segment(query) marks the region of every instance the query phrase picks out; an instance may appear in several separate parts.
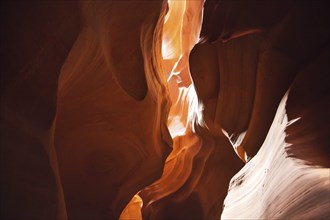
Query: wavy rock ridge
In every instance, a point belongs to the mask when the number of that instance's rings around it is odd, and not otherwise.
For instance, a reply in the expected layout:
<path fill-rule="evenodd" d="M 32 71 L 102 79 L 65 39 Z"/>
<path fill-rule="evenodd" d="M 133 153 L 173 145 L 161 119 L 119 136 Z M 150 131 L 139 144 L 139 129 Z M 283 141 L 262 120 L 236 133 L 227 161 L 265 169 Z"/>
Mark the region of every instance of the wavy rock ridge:
<path fill-rule="evenodd" d="M 1 151 L 1 219 L 178 219 L 328 219 L 330 215 L 330 160 L 329 155 L 330 113 L 330 22 L 327 1 L 278 1 L 168 0 L 122 1 L 6 1 L 1 4 Z"/>

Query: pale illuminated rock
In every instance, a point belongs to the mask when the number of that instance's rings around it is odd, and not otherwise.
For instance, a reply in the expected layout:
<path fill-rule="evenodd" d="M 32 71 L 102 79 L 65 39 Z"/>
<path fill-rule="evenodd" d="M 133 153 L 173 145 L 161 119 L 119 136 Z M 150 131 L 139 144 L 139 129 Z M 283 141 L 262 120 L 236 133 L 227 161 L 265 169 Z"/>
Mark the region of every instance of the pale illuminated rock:
<path fill-rule="evenodd" d="M 328 175 L 329 169 L 324 168 L 312 169 L 311 165 L 329 167 L 329 137 L 329 120 L 326 115 L 329 109 L 329 88 L 329 66 L 324 59 L 330 55 L 328 46 L 322 48 L 329 40 L 329 16 L 325 9 L 325 3 L 307 2 L 302 3 L 270 1 L 266 3 L 249 2 L 241 3 L 226 1 L 206 1 L 204 8 L 204 16 L 201 34 L 202 40 L 200 44 L 195 46 L 190 57 L 191 70 L 197 93 L 205 107 L 203 112 L 205 121 L 210 133 L 225 133 L 241 158 L 246 161 L 256 154 L 267 136 L 280 132 L 282 136 L 273 136 L 267 139 L 267 151 L 259 158 L 260 164 L 251 167 L 245 178 L 251 181 L 243 188 L 232 186 L 226 201 L 230 203 L 229 208 L 225 207 L 224 219 L 236 218 L 240 219 L 287 218 L 293 217 L 302 218 L 329 218 L 329 209 L 325 208 L 329 204 Z M 272 159 L 276 155 L 272 148 L 276 142 L 287 157 L 298 159 L 305 169 L 291 168 L 305 177 L 299 181 L 293 177 L 282 181 L 281 187 L 290 189 L 281 195 L 280 203 L 287 204 L 284 215 L 277 215 L 274 208 L 266 205 L 278 202 L 276 198 L 267 196 L 277 193 L 276 182 L 253 170 L 258 171 L 260 166 L 269 161 L 273 163 L 270 167 L 274 169 L 283 164 L 282 158 Z M 293 93 L 289 95 L 287 106 L 289 120 L 300 119 L 284 128 L 278 127 L 269 130 L 279 104 L 284 94 L 291 87 Z M 321 177 L 317 178 L 319 184 L 310 189 L 310 196 L 301 191 L 291 193 L 300 199 L 300 204 L 294 207 L 288 205 L 297 201 L 289 193 L 299 186 L 305 189 L 316 183 L 309 176 L 318 176 L 321 171 Z M 275 171 L 279 178 L 292 173 L 284 167 Z M 259 185 L 258 178 L 264 178 L 272 183 L 267 186 Z M 268 191 L 264 199 L 260 193 L 264 190 Z M 310 212 L 303 207 L 313 208 L 315 212 Z M 254 158 L 244 167 L 249 167 Z M 292 183 L 295 188 L 287 187 Z M 307 34 L 306 27 L 310 30 Z"/>
<path fill-rule="evenodd" d="M 135 220 L 142 219 L 141 212 L 140 210 L 143 204 L 143 202 L 141 198 L 137 195 L 135 195 L 122 212 L 120 216 L 119 220 Z"/>
<path fill-rule="evenodd" d="M 301 160 L 290 158 L 285 149 L 291 145 L 285 142 L 286 132 L 287 126 L 299 122 L 300 118 L 288 122 L 288 119 L 285 108 L 287 98 L 287 94 L 282 100 L 277 111 L 275 118 L 264 143 L 256 156 L 249 161 L 232 179 L 230 185 L 221 219 L 325 219 L 329 216 L 330 208 L 329 200 L 330 192 L 330 169 L 306 165 Z"/>
<path fill-rule="evenodd" d="M 173 37 L 175 39 L 165 41 L 163 48 L 164 66 L 165 74 L 168 75 L 168 85 L 172 104 L 168 120 L 168 124 L 169 130 L 173 139 L 173 150 L 167 159 L 162 177 L 154 183 L 142 190 L 140 194 L 144 202 L 144 205 L 142 210 L 144 218 L 151 219 L 211 219 L 219 217 L 223 200 L 226 194 L 228 184 L 230 179 L 239 169 L 241 164 L 233 151 L 227 138 L 221 133 L 216 136 L 207 135 L 207 132 L 202 134 L 196 130 L 203 129 L 204 123 L 202 114 L 203 108 L 197 97 L 194 85 L 192 83 L 188 63 L 190 51 L 194 45 L 198 42 L 202 10 L 202 1 L 174 1 L 174 4 L 168 4 L 174 8 L 170 9 L 168 17 L 164 27 L 164 35 Z M 184 10 L 183 20 L 180 24 L 181 14 L 175 10 Z M 181 28 L 181 35 L 178 35 L 177 28 Z M 177 48 L 177 44 L 181 39 L 182 44 Z M 226 168 L 228 163 L 232 163 L 231 168 Z M 176 21 L 173 27 L 171 19 Z M 174 17 L 177 13 L 180 17 Z M 173 30 L 173 35 L 169 33 Z M 213 167 L 214 163 L 218 166 Z M 219 184 L 223 187 L 218 188 Z M 213 184 L 209 183 L 213 180 Z M 182 7 L 183 2 L 185 7 Z"/>

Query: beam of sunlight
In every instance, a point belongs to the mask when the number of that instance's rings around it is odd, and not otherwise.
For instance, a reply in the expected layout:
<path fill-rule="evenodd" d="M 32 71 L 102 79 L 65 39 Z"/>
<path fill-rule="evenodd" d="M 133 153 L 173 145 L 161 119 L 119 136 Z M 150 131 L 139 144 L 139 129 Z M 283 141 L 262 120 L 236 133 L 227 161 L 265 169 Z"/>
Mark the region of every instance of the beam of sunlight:
<path fill-rule="evenodd" d="M 200 139 L 195 133 L 194 126 L 198 124 L 203 126 L 203 121 L 202 114 L 203 106 L 199 103 L 189 70 L 189 55 L 192 48 L 198 41 L 202 18 L 202 11 L 203 1 L 181 1 L 169 0 L 169 9 L 163 30 L 163 44 L 162 48 L 163 58 L 163 67 L 164 73 L 167 78 L 168 87 L 172 104 L 169 114 L 168 121 L 168 127 L 173 140 L 173 149 L 166 161 L 163 174 L 159 180 L 142 190 L 144 197 L 144 204 L 147 206 L 152 203 L 174 193 L 183 186 L 188 179 L 192 171 L 193 160 L 201 148 L 202 144 Z"/>
<path fill-rule="evenodd" d="M 198 124 L 203 126 L 203 121 L 202 114 L 203 106 L 199 103 L 189 70 L 189 54 L 194 45 L 198 42 L 202 19 L 202 14 L 203 0 L 191 1 L 182 1 L 168 0 L 169 9 L 165 17 L 162 39 L 162 55 L 163 73 L 166 79 L 169 93 L 172 104 L 170 110 L 167 124 L 173 141 L 173 149 L 166 161 L 163 173 L 161 178 L 141 191 L 144 193 L 143 204 L 146 206 L 177 191 L 187 180 L 191 173 L 193 160 L 201 148 L 201 141 L 199 137 L 194 134 L 194 126 Z M 134 218 L 141 219 L 137 209 L 140 209 L 134 196 L 131 202 L 127 205 L 121 217 L 123 219 L 132 217 L 135 212 Z"/>

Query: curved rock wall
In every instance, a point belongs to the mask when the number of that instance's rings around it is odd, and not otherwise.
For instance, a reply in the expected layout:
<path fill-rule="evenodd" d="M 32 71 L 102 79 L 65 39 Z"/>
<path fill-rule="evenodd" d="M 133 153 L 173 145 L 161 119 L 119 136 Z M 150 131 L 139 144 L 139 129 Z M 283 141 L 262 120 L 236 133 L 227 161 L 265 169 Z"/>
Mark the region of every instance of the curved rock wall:
<path fill-rule="evenodd" d="M 164 162 L 170 150 L 171 140 L 166 125 L 169 103 L 166 86 L 162 80 L 161 69 L 157 56 L 161 56 L 161 33 L 166 6 L 162 1 L 148 2 L 131 2 L 82 2 L 82 8 L 85 24 L 62 69 L 58 91 L 58 108 L 56 121 L 55 142 L 69 219 L 93 219 L 118 218 L 125 206 L 140 189 L 156 180 L 161 175 Z"/>
<path fill-rule="evenodd" d="M 222 1 L 218 0 L 176 1 L 130 1 L 7 1 L 1 4 L 1 117 L 1 219 L 220 219 L 329 219 L 329 177 L 329 110 L 330 68 L 329 64 L 330 20 L 326 1 Z"/>
<path fill-rule="evenodd" d="M 166 81 L 161 72 L 161 44 L 163 20 L 166 12 L 166 1 L 84 2 L 37 2 L 6 2 L 1 5 L 4 31 L 1 45 L 7 59 L 1 61 L 5 71 L 1 97 L 2 144 L 1 172 L 4 182 L 1 197 L 1 214 L 7 219 L 93 219 L 118 218 L 121 212 L 135 193 L 161 176 L 166 157 L 171 150 L 172 140 L 166 126 L 167 117 L 170 106 Z"/>
<path fill-rule="evenodd" d="M 262 3 L 251 1 L 244 3 L 225 1 L 206 1 L 204 5 L 204 15 L 200 43 L 194 47 L 190 57 L 190 67 L 197 94 L 205 105 L 204 117 L 210 133 L 223 133 L 228 137 L 238 156 L 247 164 L 232 178 L 222 217 L 224 219 L 272 219 L 295 218 L 301 219 L 329 218 L 329 137 L 328 109 L 329 97 L 329 65 L 327 61 L 329 57 L 329 16 L 325 9 L 327 2 L 317 1 L 287 2 L 269 1 Z"/>
<path fill-rule="evenodd" d="M 228 196 L 226 197 L 224 209 L 221 218 L 224 219 L 326 219 L 329 215 L 330 176 L 329 169 L 307 165 L 300 159 L 292 159 L 285 151 L 293 145 L 286 142 L 286 129 L 301 123 L 302 118 L 288 121 L 288 117 L 285 107 L 287 103 L 288 93 L 283 98 L 278 108 L 274 120 L 264 143 L 256 156 L 241 169 L 232 179 L 229 187 Z M 317 148 L 318 146 L 316 142 L 315 144 L 308 143 Z M 298 134 L 297 130 L 293 133 Z"/>
<path fill-rule="evenodd" d="M 168 77 L 168 83 L 172 104 L 168 120 L 168 125 L 173 141 L 173 150 L 167 159 L 162 176 L 159 180 L 142 190 L 139 194 L 142 198 L 143 202 L 142 215 L 144 219 L 212 219 L 219 218 L 223 201 L 226 195 L 230 178 L 241 168 L 242 164 L 236 156 L 227 138 L 222 133 L 214 134 L 209 134 L 204 122 L 202 115 L 203 106 L 199 102 L 190 74 L 188 63 L 191 49 L 199 40 L 198 34 L 201 26 L 202 10 L 203 1 L 169 1 L 169 13 L 164 25 L 164 35 L 166 39 L 163 48 L 164 67 L 165 73 Z"/>
<path fill-rule="evenodd" d="M 1 56 L 1 111 L 1 218 L 6 219 L 66 219 L 65 205 L 54 146 L 54 120 L 56 113 L 56 97 L 58 82 L 58 78 L 62 66 L 81 29 L 81 18 L 79 12 L 79 5 L 75 2 L 29 2 L 7 1 L 1 3 Z"/>

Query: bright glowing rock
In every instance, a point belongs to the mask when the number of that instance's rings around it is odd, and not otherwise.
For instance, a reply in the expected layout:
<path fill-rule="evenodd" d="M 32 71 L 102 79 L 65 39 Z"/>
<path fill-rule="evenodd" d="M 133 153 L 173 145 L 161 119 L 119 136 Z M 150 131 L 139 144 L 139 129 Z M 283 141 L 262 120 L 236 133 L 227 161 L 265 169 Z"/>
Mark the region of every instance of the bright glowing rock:
<path fill-rule="evenodd" d="M 285 130 L 288 124 L 297 123 L 299 119 L 288 122 L 288 118 L 285 109 L 287 98 L 287 93 L 282 100 L 277 111 L 275 118 L 264 143 L 255 157 L 253 158 L 232 178 L 227 196 L 225 200 L 224 208 L 221 219 L 325 219 L 328 217 L 330 210 L 329 198 L 330 194 L 330 172 L 329 168 L 322 168 L 303 164 L 302 161 L 288 157 L 286 150 L 288 145 L 285 141 Z"/>

